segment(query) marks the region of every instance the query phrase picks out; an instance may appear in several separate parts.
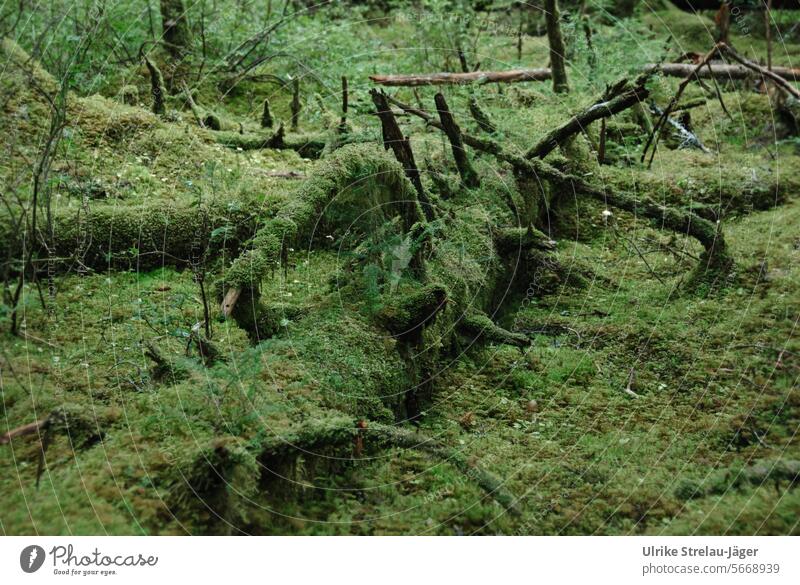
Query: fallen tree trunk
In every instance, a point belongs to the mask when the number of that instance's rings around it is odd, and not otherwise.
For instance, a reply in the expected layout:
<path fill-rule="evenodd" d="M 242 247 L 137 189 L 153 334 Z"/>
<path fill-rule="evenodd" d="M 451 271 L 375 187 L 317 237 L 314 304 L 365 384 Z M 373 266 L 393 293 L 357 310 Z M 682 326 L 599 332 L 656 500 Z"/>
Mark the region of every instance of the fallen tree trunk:
<path fill-rule="evenodd" d="M 497 83 L 508 83 L 549 81 L 552 75 L 550 68 L 536 68 L 504 71 L 479 71 L 467 73 L 443 73 L 392 75 L 374 75 L 369 77 L 373 82 L 385 86 L 405 86 L 412 87 L 434 85 L 451 85 Z M 701 78 L 734 79 L 744 79 L 757 77 L 758 73 L 743 65 L 738 65 L 715 62 L 694 74 Z M 693 72 L 695 65 L 682 63 L 666 63 L 664 64 L 649 64 L 644 67 L 642 73 L 651 73 L 659 68 L 666 77 L 685 77 Z M 791 81 L 800 81 L 800 69 L 796 68 L 773 66 L 772 72 Z"/>
<path fill-rule="evenodd" d="M 10 443 L 12 439 L 40 432 L 48 424 L 51 418 L 47 417 L 45 418 L 13 429 L 0 436 L 0 445 Z"/>
<path fill-rule="evenodd" d="M 213 256 L 222 252 L 237 253 L 240 243 L 251 237 L 256 230 L 264 206 L 258 201 L 221 199 L 201 208 L 192 205 L 180 206 L 159 202 L 124 208 L 110 205 L 99 205 L 86 212 L 82 210 L 66 210 L 56 212 L 53 217 L 54 233 L 47 261 L 54 263 L 53 267 L 60 271 L 98 271 L 135 268 L 147 270 L 163 266 L 185 267 L 190 264 L 199 241 L 209 241 L 209 251 Z M 23 251 L 12 247 L 22 240 L 9 234 L 14 227 L 0 219 L 0 245 L 10 246 L 9 258 L 21 258 Z M 210 234 L 215 230 L 222 230 L 225 237 L 211 241 Z M 45 254 L 44 244 L 39 243 L 41 253 Z"/>

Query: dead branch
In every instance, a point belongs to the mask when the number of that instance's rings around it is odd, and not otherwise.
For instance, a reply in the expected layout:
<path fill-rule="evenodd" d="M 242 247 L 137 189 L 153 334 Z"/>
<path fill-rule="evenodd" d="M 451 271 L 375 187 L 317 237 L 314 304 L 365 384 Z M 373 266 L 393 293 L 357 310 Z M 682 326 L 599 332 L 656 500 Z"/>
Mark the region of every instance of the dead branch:
<path fill-rule="evenodd" d="M 684 125 L 678 121 L 671 117 L 667 117 L 666 121 L 674 130 L 677 136 L 680 138 L 681 142 L 678 148 L 691 147 L 696 148 L 707 154 L 710 153 L 709 149 L 703 145 L 699 138 Z M 664 111 L 653 103 L 650 107 L 652 114 L 659 116 L 663 116 Z"/>
<path fill-rule="evenodd" d="M 641 160 L 643 163 L 652 144 L 652 149 L 648 165 L 648 167 L 652 164 L 655 154 L 661 130 L 668 119 L 670 114 L 678 103 L 684 91 L 695 75 L 706 66 L 709 62 L 720 50 L 721 44 L 715 44 L 713 48 L 708 52 L 684 79 L 679 85 L 677 91 L 661 114 L 646 142 L 642 154 Z"/>
<path fill-rule="evenodd" d="M 489 83 L 508 83 L 532 81 L 545 81 L 551 79 L 551 70 L 547 68 L 539 68 L 537 69 L 521 69 L 505 71 L 475 71 L 467 73 L 442 73 L 399 75 L 374 75 L 369 78 L 377 84 L 387 86 L 408 86 L 445 85 L 454 85 L 474 83 L 482 84 Z"/>
<path fill-rule="evenodd" d="M 470 162 L 464 147 L 461 135 L 461 131 L 450 111 L 444 96 L 441 92 L 435 95 L 435 101 L 440 120 L 442 124 L 444 131 L 450 141 L 453 154 L 459 174 L 465 186 L 472 188 L 477 187 L 479 183 L 478 177 Z"/>
<path fill-rule="evenodd" d="M 699 241 L 705 249 L 705 255 L 701 259 L 705 268 L 720 269 L 725 270 L 731 262 L 723 236 L 717 225 L 691 212 L 663 206 L 645 197 L 636 197 L 632 195 L 612 190 L 606 191 L 591 185 L 579 177 L 565 173 L 537 158 L 530 159 L 507 152 L 498 142 L 487 138 L 479 138 L 466 133 L 462 133 L 463 142 L 473 148 L 491 155 L 511 165 L 516 171 L 560 185 L 605 204 L 612 206 L 649 219 L 662 228 L 692 237 Z M 434 127 L 443 130 L 441 123 L 434 119 L 426 112 L 409 106 L 389 96 L 387 99 L 408 113 L 418 116 Z"/>
<path fill-rule="evenodd" d="M 474 96 L 469 99 L 469 109 L 472 116 L 478 125 L 480 129 L 489 134 L 494 134 L 497 130 L 496 126 L 488 115 L 480 106 L 476 98 Z"/>
<path fill-rule="evenodd" d="M 151 87 L 151 91 L 153 98 L 152 110 L 155 115 L 163 115 L 165 112 L 165 102 L 166 90 L 163 76 L 160 70 L 147 55 L 143 54 L 142 55 L 150 75 Z"/>
<path fill-rule="evenodd" d="M 779 87 L 797 99 L 800 99 L 800 91 L 790 84 L 782 75 L 780 71 L 783 68 L 774 67 L 770 70 L 766 69 L 755 63 L 746 59 L 740 55 L 730 46 L 723 43 L 719 45 L 719 50 L 732 59 L 739 62 L 743 66 L 774 82 Z M 800 78 L 800 70 L 791 70 L 791 76 L 796 79 Z"/>
<path fill-rule="evenodd" d="M 49 416 L 38 421 L 17 427 L 0 436 L 0 445 L 10 443 L 11 440 L 15 438 L 37 433 L 48 425 L 50 421 L 50 417 Z"/>
<path fill-rule="evenodd" d="M 552 76 L 550 67 L 501 71 L 476 71 L 468 73 L 442 73 L 391 75 L 374 75 L 369 78 L 377 84 L 385 86 L 402 86 L 413 87 L 433 85 L 457 85 L 470 84 L 534 82 L 549 81 Z M 709 62 L 706 67 L 696 71 L 697 65 L 682 63 L 649 64 L 643 67 L 642 73 L 651 73 L 659 69 L 664 76 L 684 78 L 691 75 L 695 78 L 712 78 L 736 80 L 754 78 L 754 71 L 742 65 L 728 64 L 720 62 Z M 785 78 L 800 80 L 800 69 L 796 68 L 773 66 L 772 72 Z"/>
<path fill-rule="evenodd" d="M 391 148 L 396 158 L 402 165 L 406 174 L 414 186 L 427 221 L 433 221 L 435 218 L 432 207 L 423 187 L 420 176 L 409 141 L 403 134 L 391 110 L 385 93 L 374 90 L 370 91 L 371 96 L 381 122 L 384 146 L 387 150 Z M 409 209 L 406 215 L 406 229 L 410 229 L 413 223 L 412 218 L 413 212 Z"/>
<path fill-rule="evenodd" d="M 617 114 L 644 100 L 650 94 L 645 85 L 650 75 L 646 74 L 638 78 L 632 87 L 627 80 L 620 81 L 606 91 L 602 98 L 560 126 L 552 130 L 525 154 L 526 158 L 543 158 L 557 147 L 585 128 L 594 121 Z"/>

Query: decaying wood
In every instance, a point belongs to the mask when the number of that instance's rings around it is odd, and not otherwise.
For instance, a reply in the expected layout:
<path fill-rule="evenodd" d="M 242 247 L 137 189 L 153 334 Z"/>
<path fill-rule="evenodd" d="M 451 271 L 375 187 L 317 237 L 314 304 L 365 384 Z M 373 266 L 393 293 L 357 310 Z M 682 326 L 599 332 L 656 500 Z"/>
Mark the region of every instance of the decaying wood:
<path fill-rule="evenodd" d="M 205 128 L 205 124 L 203 119 L 203 115 L 196 103 L 193 97 L 191 92 L 185 83 L 182 84 L 183 91 L 185 98 L 196 121 L 201 128 Z"/>
<path fill-rule="evenodd" d="M 625 80 L 620 81 L 606 91 L 602 98 L 560 126 L 553 129 L 525 154 L 527 158 L 543 158 L 553 150 L 596 120 L 617 114 L 642 101 L 649 95 L 649 91 L 646 87 L 647 75 L 642 75 L 632 86 Z"/>
<path fill-rule="evenodd" d="M 670 77 L 686 77 L 691 75 L 695 78 L 708 79 L 714 78 L 723 80 L 727 79 L 734 80 L 753 78 L 755 71 L 751 68 L 740 65 L 725 63 L 718 61 L 710 61 L 705 68 L 696 71 L 696 65 L 689 63 L 680 63 L 650 64 L 645 67 L 645 72 L 659 68 L 664 75 Z M 772 72 L 786 78 L 800 80 L 800 69 L 787 67 L 773 67 Z"/>
<path fill-rule="evenodd" d="M 432 207 L 423 187 L 418 167 L 415 162 L 413 152 L 409 141 L 402 132 L 389 105 L 386 94 L 373 89 L 370 93 L 382 126 L 384 146 L 387 150 L 391 148 L 396 158 L 402 165 L 406 174 L 411 181 L 415 189 L 427 220 L 432 222 L 435 218 Z M 406 227 L 410 228 L 413 223 L 412 215 L 416 212 L 410 209 L 406 215 Z"/>
<path fill-rule="evenodd" d="M 342 84 L 342 110 L 340 122 L 338 130 L 341 132 L 345 132 L 347 129 L 347 123 L 348 103 L 349 99 L 348 90 L 348 81 L 346 76 L 342 76 L 341 80 Z"/>
<path fill-rule="evenodd" d="M 508 83 L 532 81 L 545 81 L 551 79 L 551 70 L 547 68 L 539 68 L 537 69 L 521 69 L 505 71 L 475 71 L 467 73 L 442 73 L 399 75 L 374 75 L 369 78 L 377 84 L 387 86 L 413 86 L 440 85 L 454 85 L 476 83 L 480 84 L 491 83 Z"/>
<path fill-rule="evenodd" d="M 552 80 L 551 68 L 534 68 L 503 71 L 476 71 L 468 73 L 443 73 L 392 75 L 374 75 L 369 78 L 377 84 L 385 86 L 404 86 L 413 87 L 433 85 L 450 85 L 498 83 L 537 82 Z M 712 78 L 738 80 L 752 78 L 756 75 L 753 70 L 742 65 L 730 64 L 716 61 L 709 63 L 707 67 L 697 71 L 695 64 L 679 63 L 649 64 L 643 67 L 642 73 L 650 73 L 658 68 L 664 76 L 685 78 L 689 74 L 703 79 Z M 773 66 L 772 72 L 792 80 L 800 80 L 800 68 L 781 67 Z"/>
<path fill-rule="evenodd" d="M 163 76 L 160 70 L 150 58 L 146 54 L 141 54 L 149 73 L 151 84 L 151 93 L 153 97 L 152 112 L 157 115 L 163 115 L 165 112 L 165 102 L 166 90 Z"/>
<path fill-rule="evenodd" d="M 468 187 L 473 188 L 478 186 L 479 182 L 478 176 L 471 164 L 465 150 L 461 136 L 461 131 L 457 123 L 451 113 L 443 93 L 437 93 L 435 96 L 435 101 L 440 120 L 447 136 L 451 144 L 453 154 L 459 174 L 464 184 Z"/>
<path fill-rule="evenodd" d="M 705 153 L 710 153 L 709 149 L 705 146 L 697 136 L 683 124 L 671 117 L 667 117 L 665 122 L 673 128 L 676 135 L 680 138 L 681 142 L 678 148 L 692 147 L 700 150 Z M 654 115 L 661 117 L 664 111 L 653 103 L 650 107 Z"/>
<path fill-rule="evenodd" d="M 481 130 L 490 134 L 494 134 L 497 130 L 496 126 L 488 115 L 480 106 L 476 98 L 474 96 L 469 99 L 469 111 Z"/>
<path fill-rule="evenodd" d="M 765 25 L 765 32 L 767 47 L 767 69 L 772 71 L 772 41 L 771 20 L 772 0 L 767 0 L 766 2 L 764 15 Z"/>
<path fill-rule="evenodd" d="M 263 104 L 263 108 L 261 120 L 261 128 L 273 128 L 274 120 L 271 112 L 269 99 L 265 97 Z"/>
<path fill-rule="evenodd" d="M 235 307 L 236 303 L 241 295 L 242 291 L 240 288 L 230 288 L 226 293 L 221 304 L 221 310 L 223 317 L 228 318 Z"/>
<path fill-rule="evenodd" d="M 604 164 L 605 160 L 606 146 L 606 139 L 607 129 L 606 120 L 604 117 L 601 121 L 601 126 L 599 139 L 599 143 L 597 151 L 597 159 L 599 164 Z"/>
<path fill-rule="evenodd" d="M 292 131 L 297 131 L 299 124 L 299 116 L 301 107 L 300 98 L 300 87 L 299 78 L 295 77 L 293 80 L 293 95 L 291 105 L 291 127 Z"/>
<path fill-rule="evenodd" d="M 505 345 L 509 345 L 522 348 L 530 346 L 531 342 L 530 338 L 526 335 L 509 331 L 499 326 L 487 315 L 483 313 L 471 313 L 463 316 L 457 325 L 460 332 L 468 337 L 473 342 L 479 340 L 490 343 Z"/>
<path fill-rule="evenodd" d="M 662 228 L 695 238 L 705 249 L 705 255 L 702 259 L 703 268 L 724 269 L 731 265 L 723 235 L 716 224 L 699 216 L 692 212 L 664 206 L 644 197 L 638 197 L 618 191 L 596 188 L 578 176 L 562 172 L 539 158 L 528 158 L 507 152 L 499 142 L 486 138 L 479 138 L 467 133 L 462 133 L 463 142 L 473 148 L 491 155 L 509 164 L 517 171 L 572 189 L 578 194 L 649 219 Z M 426 112 L 409 106 L 393 98 L 387 98 L 393 103 L 408 113 L 418 116 L 434 127 L 443 130 L 441 124 Z"/>
<path fill-rule="evenodd" d="M 37 433 L 45 427 L 49 422 L 49 417 L 47 417 L 38 421 L 17 427 L 0 436 L 0 444 L 8 444 L 13 439 L 19 437 Z"/>
<path fill-rule="evenodd" d="M 781 71 L 785 68 L 773 67 L 771 71 L 755 63 L 746 59 L 740 55 L 731 47 L 725 44 L 721 44 L 719 48 L 725 55 L 738 62 L 743 66 L 748 69 L 759 74 L 775 83 L 779 87 L 791 95 L 796 99 L 800 99 L 800 91 L 789 83 L 785 77 L 793 77 L 795 80 L 800 79 L 800 70 L 795 69 L 790 71 L 788 75 Z"/>
<path fill-rule="evenodd" d="M 502 480 L 484 469 L 474 460 L 466 456 L 461 449 L 447 446 L 435 439 L 406 428 L 342 416 L 328 422 L 310 422 L 302 424 L 295 430 L 283 433 L 277 438 L 269 437 L 261 446 L 260 461 L 266 465 L 272 460 L 279 460 L 289 457 L 296 457 L 298 452 L 314 453 L 325 447 L 339 447 L 351 449 L 359 443 L 360 450 L 391 447 L 406 449 L 425 453 L 440 461 L 452 464 L 462 474 L 482 489 L 486 494 L 512 514 L 519 514 L 518 499 L 504 487 Z"/>

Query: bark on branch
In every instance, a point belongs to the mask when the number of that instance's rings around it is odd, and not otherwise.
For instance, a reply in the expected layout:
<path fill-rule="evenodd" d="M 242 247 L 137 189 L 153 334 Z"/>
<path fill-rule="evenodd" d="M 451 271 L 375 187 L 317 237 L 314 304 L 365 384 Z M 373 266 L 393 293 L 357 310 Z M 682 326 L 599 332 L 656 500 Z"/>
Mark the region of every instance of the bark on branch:
<path fill-rule="evenodd" d="M 402 86 L 413 87 L 435 85 L 452 85 L 496 83 L 538 82 L 551 80 L 552 76 L 551 68 L 534 68 L 503 71 L 478 71 L 467 73 L 440 73 L 393 75 L 374 75 L 369 77 L 374 83 L 385 86 Z M 679 63 L 649 64 L 644 67 L 642 73 L 650 73 L 659 68 L 665 76 L 682 78 L 691 75 L 705 79 L 711 78 L 724 79 L 745 79 L 754 77 L 757 73 L 751 68 L 741 65 L 714 62 L 698 71 L 693 71 L 697 68 L 694 64 Z M 800 69 L 796 68 L 773 66 L 772 72 L 784 78 L 792 80 L 800 80 Z"/>
<path fill-rule="evenodd" d="M 406 174 L 414 186 L 427 221 L 433 221 L 435 217 L 432 207 L 423 187 L 419 171 L 416 165 L 409 140 L 404 136 L 390 107 L 385 94 L 376 90 L 371 90 L 371 96 L 381 122 L 384 147 L 392 150 L 396 158 L 404 168 Z M 410 228 L 409 222 L 407 221 L 406 229 Z"/>
<path fill-rule="evenodd" d="M 478 177 L 470 162 L 464 147 L 461 135 L 461 131 L 450 111 L 444 96 L 442 93 L 437 93 L 435 97 L 435 101 L 440 120 L 447 136 L 451 144 L 453 154 L 457 168 L 463 182 L 467 187 L 472 188 L 477 187 L 479 183 Z"/>
<path fill-rule="evenodd" d="M 647 98 L 649 91 L 645 86 L 648 76 L 644 75 L 637 79 L 634 85 L 630 86 L 627 80 L 622 80 L 607 90 L 603 97 L 588 108 L 577 114 L 565 123 L 551 131 L 526 153 L 526 158 L 543 158 L 553 150 L 576 134 L 584 130 L 594 121 L 620 113 Z"/>

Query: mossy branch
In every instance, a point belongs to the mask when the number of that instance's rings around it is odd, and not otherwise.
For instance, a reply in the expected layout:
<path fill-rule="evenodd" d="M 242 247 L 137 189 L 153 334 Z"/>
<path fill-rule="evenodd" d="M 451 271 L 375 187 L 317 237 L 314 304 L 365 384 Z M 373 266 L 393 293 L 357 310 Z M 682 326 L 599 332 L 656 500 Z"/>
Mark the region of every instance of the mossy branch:
<path fill-rule="evenodd" d="M 372 422 L 358 421 L 349 417 L 332 417 L 328 420 L 309 422 L 289 432 L 282 433 L 265 441 L 259 446 L 260 452 L 259 461 L 267 466 L 271 460 L 291 457 L 303 452 L 313 452 L 332 447 L 344 447 L 351 451 L 359 435 L 363 438 L 363 445 L 365 449 L 393 447 L 423 452 L 443 462 L 450 463 L 485 492 L 500 505 L 513 514 L 519 514 L 518 499 L 504 487 L 504 481 L 481 467 L 459 450 L 444 445 L 434 439 L 407 429 Z"/>

